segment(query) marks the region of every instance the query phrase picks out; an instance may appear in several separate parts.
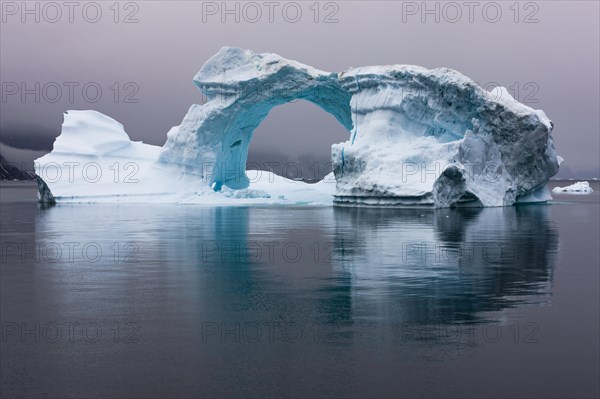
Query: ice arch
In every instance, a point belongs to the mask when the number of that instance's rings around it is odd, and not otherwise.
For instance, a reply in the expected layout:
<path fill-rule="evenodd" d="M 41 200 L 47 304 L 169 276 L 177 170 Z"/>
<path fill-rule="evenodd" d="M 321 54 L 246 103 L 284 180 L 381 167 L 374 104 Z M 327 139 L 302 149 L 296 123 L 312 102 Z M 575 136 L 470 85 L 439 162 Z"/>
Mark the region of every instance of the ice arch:
<path fill-rule="evenodd" d="M 194 78 L 194 82 L 208 98 L 207 104 L 192 106 L 180 125 L 170 129 L 160 160 L 166 163 L 183 165 L 188 173 L 200 174 L 216 191 L 224 185 L 234 189 L 246 188 L 250 184 L 245 171 L 249 145 L 253 132 L 266 117 L 273 107 L 299 99 L 310 101 L 335 117 L 349 132 L 353 128 L 350 104 L 351 94 L 341 86 L 337 73 L 324 72 L 303 64 L 285 59 L 275 54 L 258 54 L 237 48 L 225 47 L 209 60 Z"/>

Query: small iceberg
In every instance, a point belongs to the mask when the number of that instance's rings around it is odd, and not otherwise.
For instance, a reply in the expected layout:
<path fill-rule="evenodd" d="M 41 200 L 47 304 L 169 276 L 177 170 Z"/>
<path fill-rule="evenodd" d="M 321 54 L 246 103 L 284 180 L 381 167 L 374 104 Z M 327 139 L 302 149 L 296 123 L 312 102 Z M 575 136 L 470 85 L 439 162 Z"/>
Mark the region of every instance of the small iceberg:
<path fill-rule="evenodd" d="M 554 193 L 590 193 L 594 190 L 590 187 L 589 182 L 585 181 L 580 181 L 569 186 L 561 187 L 555 187 L 553 190 Z"/>

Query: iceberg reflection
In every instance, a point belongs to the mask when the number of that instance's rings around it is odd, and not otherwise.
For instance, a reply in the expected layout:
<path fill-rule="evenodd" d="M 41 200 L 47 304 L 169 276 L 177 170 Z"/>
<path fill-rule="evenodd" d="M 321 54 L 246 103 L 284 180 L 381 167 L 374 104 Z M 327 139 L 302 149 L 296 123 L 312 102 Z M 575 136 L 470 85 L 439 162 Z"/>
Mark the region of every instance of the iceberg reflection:
<path fill-rule="evenodd" d="M 38 211 L 36 223 L 36 246 L 41 249 L 77 242 L 73 260 L 47 258 L 49 278 L 46 289 L 56 284 L 56 295 L 64 298 L 63 306 L 69 306 L 69 286 L 76 283 L 78 289 L 89 288 L 85 295 L 105 298 L 105 290 L 110 290 L 114 303 L 121 303 L 138 291 L 138 300 L 160 313 L 170 302 L 162 302 L 165 298 L 182 299 L 188 308 L 173 311 L 201 316 L 220 308 L 220 317 L 236 319 L 293 320 L 300 322 L 349 322 L 381 320 L 403 323 L 457 323 L 479 321 L 482 313 L 497 311 L 523 303 L 548 300 L 543 294 L 551 283 L 554 260 L 558 247 L 558 232 L 548 219 L 548 206 L 524 206 L 482 209 L 474 208 L 437 210 L 407 209 L 251 207 L 139 206 L 134 205 L 60 206 Z M 103 255 L 92 261 L 78 250 L 90 244 Z"/>

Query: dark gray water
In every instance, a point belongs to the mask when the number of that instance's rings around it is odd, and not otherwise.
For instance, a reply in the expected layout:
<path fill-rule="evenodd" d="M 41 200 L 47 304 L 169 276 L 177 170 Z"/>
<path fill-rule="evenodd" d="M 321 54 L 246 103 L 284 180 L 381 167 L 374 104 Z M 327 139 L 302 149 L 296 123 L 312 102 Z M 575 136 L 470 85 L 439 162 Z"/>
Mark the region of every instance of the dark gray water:
<path fill-rule="evenodd" d="M 31 199 L 35 189 L 13 183 L 1 187 L 1 397 L 264 397 L 598 397 L 599 393 L 599 339 L 600 187 L 594 182 L 591 195 L 556 195 L 554 204 L 483 209 L 433 210 L 402 210 L 274 207 L 219 207 L 152 205 L 83 205 L 42 208 Z"/>

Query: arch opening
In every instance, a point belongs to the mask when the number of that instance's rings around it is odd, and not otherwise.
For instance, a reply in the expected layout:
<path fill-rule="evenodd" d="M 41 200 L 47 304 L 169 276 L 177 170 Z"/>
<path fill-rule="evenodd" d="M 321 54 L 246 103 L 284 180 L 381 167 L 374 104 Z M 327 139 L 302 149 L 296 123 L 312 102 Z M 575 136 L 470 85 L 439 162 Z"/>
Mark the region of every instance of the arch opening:
<path fill-rule="evenodd" d="M 246 165 L 247 174 L 251 181 L 260 176 L 260 171 L 267 171 L 291 180 L 296 180 L 312 183 L 322 180 L 332 170 L 331 145 L 337 143 L 348 140 L 351 133 L 330 114 L 324 111 L 313 103 L 305 100 L 296 100 L 273 107 L 267 116 L 251 134 Z"/>
<path fill-rule="evenodd" d="M 302 103 L 301 108 L 306 108 L 306 102 L 310 110 L 307 114 L 319 115 L 318 119 L 323 120 L 322 114 L 331 116 L 328 120 L 329 126 L 336 126 L 336 130 L 342 129 L 347 135 L 326 145 L 328 153 L 326 164 L 331 162 L 331 144 L 348 139 L 353 126 L 350 109 L 350 95 L 338 85 L 332 86 L 326 84 L 322 86 L 316 85 L 304 90 L 278 92 L 265 98 L 255 98 L 250 101 L 246 98 L 225 99 L 223 107 L 225 112 L 220 112 L 219 117 L 225 119 L 218 124 L 223 126 L 215 156 L 215 169 L 212 174 L 213 180 L 211 184 L 214 190 L 218 191 L 224 186 L 234 189 L 242 189 L 249 186 L 250 181 L 246 173 L 250 144 L 253 140 L 254 134 L 273 109 L 279 109 L 274 113 L 279 115 L 281 107 L 287 108 Z M 327 169 L 327 165 L 321 165 L 318 171 L 312 171 L 313 175 L 310 179 L 306 176 L 307 180 L 314 181 L 323 176 L 322 171 Z M 305 178 L 296 171 L 291 177 Z M 275 120 L 280 119 L 281 129 L 285 129 L 285 125 L 281 119 L 276 116 Z M 280 135 L 289 138 L 289 130 Z M 253 161 L 252 168 L 256 169 L 256 161 Z M 281 175 L 285 175 L 286 171 L 281 170 Z"/>

